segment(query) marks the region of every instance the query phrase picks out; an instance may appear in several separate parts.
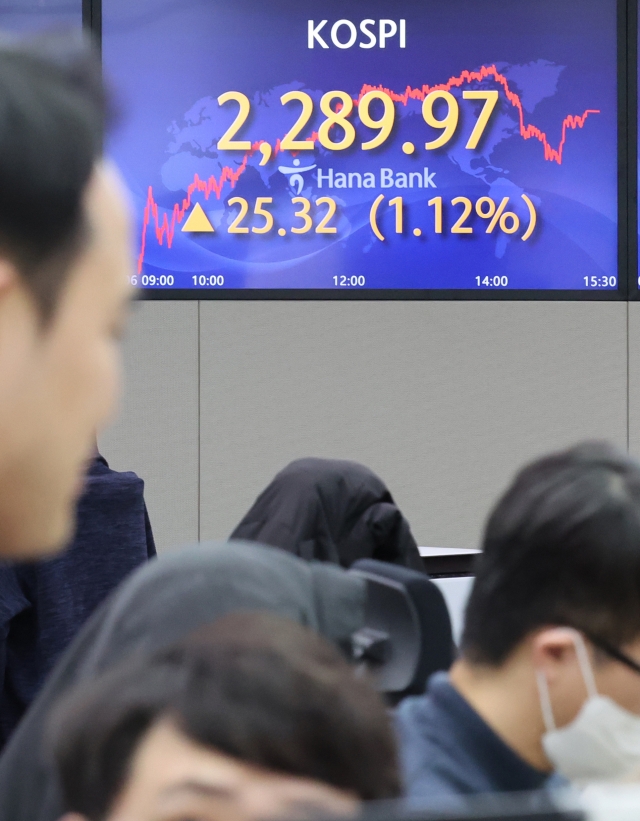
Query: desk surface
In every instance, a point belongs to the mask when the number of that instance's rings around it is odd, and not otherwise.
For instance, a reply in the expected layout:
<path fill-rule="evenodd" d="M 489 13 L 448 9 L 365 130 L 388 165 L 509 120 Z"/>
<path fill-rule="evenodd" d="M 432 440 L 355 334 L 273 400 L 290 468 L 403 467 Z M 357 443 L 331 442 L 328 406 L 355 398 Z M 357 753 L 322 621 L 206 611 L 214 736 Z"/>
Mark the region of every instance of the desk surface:
<path fill-rule="evenodd" d="M 433 556 L 435 557 L 461 555 L 474 555 L 480 552 L 478 549 L 469 549 L 440 547 L 432 547 L 420 546 L 419 549 L 421 557 L 429 557 Z"/>
<path fill-rule="evenodd" d="M 426 572 L 432 577 L 443 577 L 466 576 L 472 575 L 475 557 L 481 552 L 475 549 L 464 549 L 420 546 L 419 550 Z"/>

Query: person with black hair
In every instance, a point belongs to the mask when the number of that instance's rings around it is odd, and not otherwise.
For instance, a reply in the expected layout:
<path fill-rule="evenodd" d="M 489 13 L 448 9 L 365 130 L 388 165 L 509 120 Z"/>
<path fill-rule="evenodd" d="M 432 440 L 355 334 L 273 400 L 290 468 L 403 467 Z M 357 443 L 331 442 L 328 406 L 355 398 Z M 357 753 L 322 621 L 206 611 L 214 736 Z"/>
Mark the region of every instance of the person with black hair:
<path fill-rule="evenodd" d="M 410 797 L 436 799 L 471 793 L 531 790 L 569 781 L 614 780 L 640 773 L 640 464 L 606 444 L 586 443 L 541 459 L 522 469 L 489 516 L 465 620 L 460 656 L 447 676 L 435 675 L 426 695 L 406 700 L 399 708 L 398 725 L 405 778 Z"/>
<path fill-rule="evenodd" d="M 90 617 L 56 665 L 43 688 L 29 708 L 0 757 L 0 821 L 56 821 L 62 813 L 51 761 L 41 756 L 47 723 L 54 706 L 74 688 L 87 684 L 128 660 L 149 657 L 180 641 L 200 627 L 236 611 L 271 612 L 310 627 L 349 654 L 353 635 L 365 622 L 367 587 L 364 578 L 328 563 L 308 562 L 275 548 L 241 542 L 201 543 L 163 554 L 132 573 Z"/>
<path fill-rule="evenodd" d="M 75 503 L 81 492 L 83 476 L 92 456 L 94 437 L 111 415 L 120 377 L 119 341 L 130 298 L 132 265 L 130 219 L 124 188 L 116 171 L 103 158 L 103 139 L 108 110 L 98 57 L 83 41 L 52 35 L 29 41 L 0 41 L 0 556 L 14 558 L 35 557 L 62 549 L 73 535 Z"/>
<path fill-rule="evenodd" d="M 401 791 L 392 726 L 381 699 L 328 642 L 308 628 L 270 613 L 242 613 L 225 616 L 149 659 L 127 663 L 72 691 L 53 715 L 50 739 L 66 821 L 174 821 L 197 818 L 203 821 L 244 821 L 354 814 L 360 800 L 394 798 Z"/>

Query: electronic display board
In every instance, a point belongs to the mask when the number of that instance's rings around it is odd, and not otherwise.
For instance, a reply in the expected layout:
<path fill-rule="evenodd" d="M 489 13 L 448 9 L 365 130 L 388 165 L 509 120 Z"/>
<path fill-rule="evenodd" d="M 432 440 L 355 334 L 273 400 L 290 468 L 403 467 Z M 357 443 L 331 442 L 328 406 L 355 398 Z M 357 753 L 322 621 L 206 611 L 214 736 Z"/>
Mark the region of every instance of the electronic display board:
<path fill-rule="evenodd" d="M 130 188 L 137 219 L 137 285 L 147 291 L 201 298 L 231 296 L 402 297 L 566 294 L 589 298 L 618 296 L 618 95 L 617 2 L 610 0 L 395 0 L 391 3 L 224 0 L 102 0 L 102 46 L 105 71 L 121 103 L 125 118 L 108 145 Z"/>

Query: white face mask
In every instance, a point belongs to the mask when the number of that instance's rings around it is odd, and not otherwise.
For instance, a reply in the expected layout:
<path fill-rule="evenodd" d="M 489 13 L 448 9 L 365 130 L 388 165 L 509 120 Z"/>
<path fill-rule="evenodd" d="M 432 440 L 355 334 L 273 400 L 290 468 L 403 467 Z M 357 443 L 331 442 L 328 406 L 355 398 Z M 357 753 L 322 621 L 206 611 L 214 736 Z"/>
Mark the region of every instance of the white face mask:
<path fill-rule="evenodd" d="M 543 718 L 547 730 L 541 741 L 547 757 L 559 773 L 574 782 L 603 781 L 622 778 L 640 767 L 640 716 L 628 711 L 609 698 L 598 694 L 594 676 L 587 650 L 582 636 L 576 631 L 575 638 L 576 654 L 587 691 L 588 697 L 577 716 L 571 723 L 560 729 L 556 728 L 550 698 L 547 680 L 542 671 L 536 671 Z"/>

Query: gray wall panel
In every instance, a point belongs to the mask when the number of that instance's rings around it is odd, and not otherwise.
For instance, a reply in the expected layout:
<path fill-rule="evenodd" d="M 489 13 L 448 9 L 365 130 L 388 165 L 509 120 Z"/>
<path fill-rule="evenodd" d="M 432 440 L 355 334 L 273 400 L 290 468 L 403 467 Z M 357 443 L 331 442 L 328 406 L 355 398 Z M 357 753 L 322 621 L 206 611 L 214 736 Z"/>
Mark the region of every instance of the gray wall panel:
<path fill-rule="evenodd" d="M 369 465 L 386 480 L 422 544 L 475 547 L 487 508 L 524 459 L 585 437 L 605 437 L 625 447 L 627 438 L 626 304 L 515 302 L 202 302 L 201 311 L 201 538 L 225 537 L 273 475 L 290 460 L 303 455 L 351 458 Z"/>
<path fill-rule="evenodd" d="M 143 302 L 135 305 L 125 346 L 125 393 L 120 415 L 115 425 L 100 437 L 100 448 L 114 469 L 135 471 L 146 481 L 145 494 L 154 531 L 159 549 L 198 539 L 198 302 Z"/>

